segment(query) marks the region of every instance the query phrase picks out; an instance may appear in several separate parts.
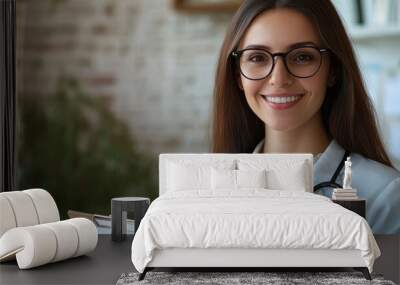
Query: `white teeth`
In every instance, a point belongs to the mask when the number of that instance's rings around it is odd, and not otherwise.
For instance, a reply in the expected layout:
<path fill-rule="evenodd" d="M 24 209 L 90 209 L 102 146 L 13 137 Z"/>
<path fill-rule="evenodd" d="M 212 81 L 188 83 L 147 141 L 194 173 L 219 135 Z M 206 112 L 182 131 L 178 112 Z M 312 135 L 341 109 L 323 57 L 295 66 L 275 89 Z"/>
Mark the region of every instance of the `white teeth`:
<path fill-rule="evenodd" d="M 283 97 L 279 97 L 263 96 L 268 102 L 270 102 L 279 104 L 283 104 L 296 101 L 296 100 L 300 99 L 301 96 L 299 95 L 295 96 Z"/>

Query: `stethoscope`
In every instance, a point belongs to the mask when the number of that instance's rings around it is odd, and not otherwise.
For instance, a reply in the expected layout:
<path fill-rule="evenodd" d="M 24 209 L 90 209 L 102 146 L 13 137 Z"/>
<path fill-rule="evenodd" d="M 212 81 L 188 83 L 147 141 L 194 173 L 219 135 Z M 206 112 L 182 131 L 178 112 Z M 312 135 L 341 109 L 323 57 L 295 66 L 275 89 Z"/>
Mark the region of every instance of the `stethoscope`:
<path fill-rule="evenodd" d="M 327 187 L 338 188 L 342 188 L 342 185 L 339 184 L 335 182 L 341 170 L 343 169 L 344 163 L 349 155 L 350 153 L 350 152 L 346 150 L 344 155 L 342 159 L 336 169 L 336 170 L 330 180 L 331 181 L 322 182 L 314 186 L 313 191 L 314 192 L 322 188 Z"/>

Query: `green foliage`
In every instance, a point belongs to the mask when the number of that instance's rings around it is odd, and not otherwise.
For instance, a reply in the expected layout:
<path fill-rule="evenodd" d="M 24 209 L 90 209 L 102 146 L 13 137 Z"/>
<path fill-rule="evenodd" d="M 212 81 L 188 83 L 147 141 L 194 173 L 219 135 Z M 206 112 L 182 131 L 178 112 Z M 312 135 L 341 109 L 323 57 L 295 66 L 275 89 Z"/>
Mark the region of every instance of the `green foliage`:
<path fill-rule="evenodd" d="M 145 196 L 154 199 L 158 194 L 157 159 L 137 150 L 135 142 L 126 124 L 117 118 L 110 110 L 108 100 L 103 97 L 89 96 L 82 91 L 77 80 L 67 78 L 59 79 L 55 93 L 48 96 L 40 95 L 19 97 L 20 133 L 18 147 L 18 189 L 37 188 L 44 188 L 53 195 L 59 208 L 62 218 L 66 218 L 66 213 L 68 209 L 105 214 L 110 214 L 110 201 L 111 197 L 130 196 Z"/>

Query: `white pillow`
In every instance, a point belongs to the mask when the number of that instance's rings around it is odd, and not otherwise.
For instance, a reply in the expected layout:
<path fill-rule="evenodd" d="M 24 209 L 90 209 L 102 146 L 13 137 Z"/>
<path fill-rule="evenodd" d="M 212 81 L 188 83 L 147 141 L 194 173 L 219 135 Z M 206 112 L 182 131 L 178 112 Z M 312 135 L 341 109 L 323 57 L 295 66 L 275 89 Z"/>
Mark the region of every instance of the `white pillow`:
<path fill-rule="evenodd" d="M 267 174 L 266 176 L 267 171 L 264 169 L 262 170 L 236 170 L 237 180 L 237 187 L 240 188 L 267 188 Z"/>
<path fill-rule="evenodd" d="M 277 190 L 291 190 L 306 191 L 311 188 L 311 172 L 305 160 L 287 159 L 238 159 L 238 168 L 241 170 L 257 170 L 266 169 L 267 173 L 267 188 Z"/>
<path fill-rule="evenodd" d="M 268 184 L 268 188 L 276 190 L 284 190 L 303 191 L 307 191 L 308 184 L 307 180 L 308 180 L 306 175 L 304 175 L 304 171 L 305 164 L 304 164 L 292 169 L 286 169 L 285 171 L 281 171 L 276 169 L 270 170 L 267 173 Z"/>
<path fill-rule="evenodd" d="M 265 170 L 240 170 L 218 169 L 212 168 L 212 190 L 238 190 L 241 188 L 267 188 L 267 179 Z"/>
<path fill-rule="evenodd" d="M 197 189 L 211 189 L 211 167 L 205 166 L 200 166 L 186 165 L 178 164 L 173 162 L 169 162 L 167 166 L 168 170 L 167 187 L 168 191 L 181 191 Z"/>
<path fill-rule="evenodd" d="M 226 169 L 218 169 L 212 168 L 212 189 L 215 190 L 222 189 L 226 189 L 235 190 L 236 188 L 236 170 Z"/>

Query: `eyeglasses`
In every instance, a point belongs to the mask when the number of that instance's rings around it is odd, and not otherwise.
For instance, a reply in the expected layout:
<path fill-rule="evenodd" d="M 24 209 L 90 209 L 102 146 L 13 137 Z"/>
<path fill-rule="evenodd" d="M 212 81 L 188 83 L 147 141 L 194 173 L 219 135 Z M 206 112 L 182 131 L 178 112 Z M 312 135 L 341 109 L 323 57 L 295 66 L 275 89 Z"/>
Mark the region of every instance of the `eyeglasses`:
<path fill-rule="evenodd" d="M 271 74 L 276 63 L 276 57 L 281 56 L 284 60 L 284 64 L 288 72 L 292 75 L 299 78 L 308 78 L 314 76 L 318 71 L 322 62 L 322 54 L 330 51 L 328 49 L 313 47 L 315 46 L 306 46 L 295 48 L 285 53 L 272 53 L 262 48 L 249 48 L 231 52 L 233 57 L 238 61 L 240 72 L 245 78 L 252 80 L 260 80 L 266 78 Z"/>

